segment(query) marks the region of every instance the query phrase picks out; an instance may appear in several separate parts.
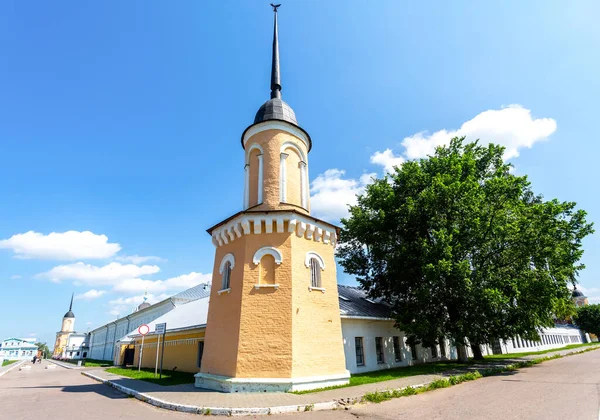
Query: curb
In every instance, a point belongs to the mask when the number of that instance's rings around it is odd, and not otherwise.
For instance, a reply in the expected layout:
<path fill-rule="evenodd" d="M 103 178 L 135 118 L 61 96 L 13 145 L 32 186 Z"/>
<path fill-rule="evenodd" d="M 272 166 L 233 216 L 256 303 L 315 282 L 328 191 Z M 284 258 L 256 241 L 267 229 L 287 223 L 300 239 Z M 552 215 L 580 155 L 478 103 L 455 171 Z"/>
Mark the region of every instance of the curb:
<path fill-rule="evenodd" d="M 148 395 L 123 386 L 84 371 L 81 374 L 104 384 L 112 387 L 125 394 L 152 405 L 158 407 L 169 410 L 189 413 L 211 415 L 239 416 L 248 415 L 263 415 L 311 411 L 332 410 L 340 407 L 339 403 L 334 401 L 303 405 L 293 405 L 270 407 L 232 408 L 220 407 L 203 407 L 172 403 L 161 400 Z"/>
<path fill-rule="evenodd" d="M 4 376 L 5 375 L 11 371 L 19 366 L 20 366 L 26 362 L 28 360 L 22 360 L 22 361 L 15 363 L 9 368 L 2 372 L 0 372 L 0 377 Z"/>
<path fill-rule="evenodd" d="M 58 362 L 54 360 L 50 359 L 45 359 L 49 362 L 64 368 L 69 369 L 83 369 L 84 366 L 78 367 L 80 366 L 74 365 L 70 365 L 72 364 Z"/>

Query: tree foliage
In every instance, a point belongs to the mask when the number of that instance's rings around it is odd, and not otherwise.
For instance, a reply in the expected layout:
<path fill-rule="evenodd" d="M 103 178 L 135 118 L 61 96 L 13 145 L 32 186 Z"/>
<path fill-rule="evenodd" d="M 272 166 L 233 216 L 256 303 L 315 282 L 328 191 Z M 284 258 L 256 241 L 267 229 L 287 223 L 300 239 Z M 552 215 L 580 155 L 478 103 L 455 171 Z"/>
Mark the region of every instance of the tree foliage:
<path fill-rule="evenodd" d="M 51 356 L 52 354 L 49 349 L 46 343 L 38 342 L 35 343 L 35 344 L 38 348 L 38 350 L 42 352 L 42 356 L 45 358 L 47 358 Z"/>
<path fill-rule="evenodd" d="M 575 317 L 574 318 L 575 323 L 579 326 L 579 328 L 588 333 L 593 334 L 600 338 L 600 304 L 594 304 L 592 305 L 588 305 L 577 308 Z"/>
<path fill-rule="evenodd" d="M 503 161 L 504 148 L 491 144 L 485 147 L 475 143 L 465 144 L 464 138 L 454 138 L 448 147 L 439 147 L 434 155 L 422 160 L 406 162 L 386 178 L 375 180 L 350 210 L 350 218 L 342 220 L 338 257 L 346 272 L 355 276 L 371 297 L 381 298 L 391 306 L 398 327 L 407 333 L 409 340 L 422 342 L 426 346 L 435 345 L 441 336 L 452 338 L 458 343 L 482 344 L 519 335 L 532 340 L 538 339 L 538 328 L 553 326 L 555 317 L 568 316 L 573 309 L 567 284 L 576 282 L 577 273 L 584 267 L 579 261 L 583 252 L 580 241 L 594 230 L 586 221 L 586 213 L 571 202 L 547 201 L 532 192 L 528 177 L 511 174 L 511 165 Z"/>

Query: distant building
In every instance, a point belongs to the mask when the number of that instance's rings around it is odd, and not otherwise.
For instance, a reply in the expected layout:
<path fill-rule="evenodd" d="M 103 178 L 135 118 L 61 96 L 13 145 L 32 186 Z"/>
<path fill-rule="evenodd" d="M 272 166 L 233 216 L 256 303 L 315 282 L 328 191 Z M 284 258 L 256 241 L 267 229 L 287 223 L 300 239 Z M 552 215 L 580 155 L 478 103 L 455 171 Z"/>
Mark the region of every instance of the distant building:
<path fill-rule="evenodd" d="M 79 333 L 74 330 L 75 322 L 75 316 L 72 310 L 73 302 L 73 294 L 72 296 L 69 309 L 63 317 L 60 331 L 56 333 L 56 339 L 53 354 L 53 358 L 72 359 L 82 359 L 88 357 L 88 344 L 89 342 L 87 333 Z"/>
<path fill-rule="evenodd" d="M 574 289 L 572 293 L 572 297 L 573 301 L 577 307 L 588 305 L 588 299 L 581 290 L 577 289 L 577 287 L 574 287 Z"/>
<path fill-rule="evenodd" d="M 96 328 L 90 332 L 89 346 L 89 358 L 108 361 L 113 360 L 115 364 L 122 364 L 122 355 L 120 352 L 122 349 L 122 344 L 119 340 L 137 329 L 141 324 L 148 324 L 178 307 L 207 296 L 209 292 L 210 286 L 205 284 L 200 284 L 154 304 L 149 304 L 146 300 L 137 307 L 136 311 L 130 314 Z"/>
<path fill-rule="evenodd" d="M 8 338 L 0 343 L 0 360 L 4 359 L 7 360 L 27 360 L 33 358 L 33 356 L 37 355 L 38 348 L 35 344 L 36 340 L 35 338 Z"/>

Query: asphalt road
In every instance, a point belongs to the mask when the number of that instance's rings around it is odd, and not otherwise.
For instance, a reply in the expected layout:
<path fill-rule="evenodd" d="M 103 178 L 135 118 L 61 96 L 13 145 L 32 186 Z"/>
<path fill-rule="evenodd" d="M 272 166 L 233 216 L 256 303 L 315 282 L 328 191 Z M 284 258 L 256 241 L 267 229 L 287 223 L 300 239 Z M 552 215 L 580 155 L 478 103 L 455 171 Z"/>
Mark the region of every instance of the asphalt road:
<path fill-rule="evenodd" d="M 413 420 L 456 419 L 499 419 L 503 420 L 522 419 L 598 420 L 600 416 L 600 350 L 550 361 L 510 374 L 485 378 L 449 388 L 441 389 L 414 396 L 395 399 L 379 404 L 368 404 L 345 411 L 313 412 L 302 418 L 305 420 L 325 420 L 366 418 L 373 419 L 409 419 Z M 270 416 L 269 419 L 283 419 L 290 416 Z"/>
<path fill-rule="evenodd" d="M 554 419 L 600 419 L 600 350 L 551 361 L 507 375 L 486 378 L 452 387 L 409 397 L 401 398 L 378 404 L 369 404 L 346 410 L 302 413 L 276 416 L 260 417 L 264 419 L 345 420 L 360 418 L 387 419 Z M 186 419 L 199 418 L 194 415 L 159 409 L 125 396 L 112 388 L 82 376 L 79 371 L 60 368 L 44 369 L 44 365 L 34 365 L 30 371 L 14 370 L 0 378 L 0 418 L 29 420 L 82 418 L 87 420 L 106 419 Z"/>

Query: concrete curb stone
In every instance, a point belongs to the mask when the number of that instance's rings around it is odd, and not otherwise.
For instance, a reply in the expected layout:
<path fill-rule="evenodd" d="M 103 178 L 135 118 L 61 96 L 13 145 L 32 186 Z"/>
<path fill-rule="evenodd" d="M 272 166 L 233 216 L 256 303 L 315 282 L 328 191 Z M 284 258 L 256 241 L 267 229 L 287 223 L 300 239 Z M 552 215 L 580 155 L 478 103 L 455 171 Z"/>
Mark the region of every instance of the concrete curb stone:
<path fill-rule="evenodd" d="M 70 365 L 72 364 L 58 362 L 54 360 L 50 359 L 45 359 L 49 362 L 61 367 L 68 369 L 83 369 L 83 365 L 82 367 L 80 367 L 76 365 Z"/>
<path fill-rule="evenodd" d="M 15 364 L 2 372 L 0 372 L 0 377 L 4 376 L 5 375 L 14 369 L 20 366 L 26 362 L 28 360 L 22 360 L 22 361 L 14 363 Z"/>

